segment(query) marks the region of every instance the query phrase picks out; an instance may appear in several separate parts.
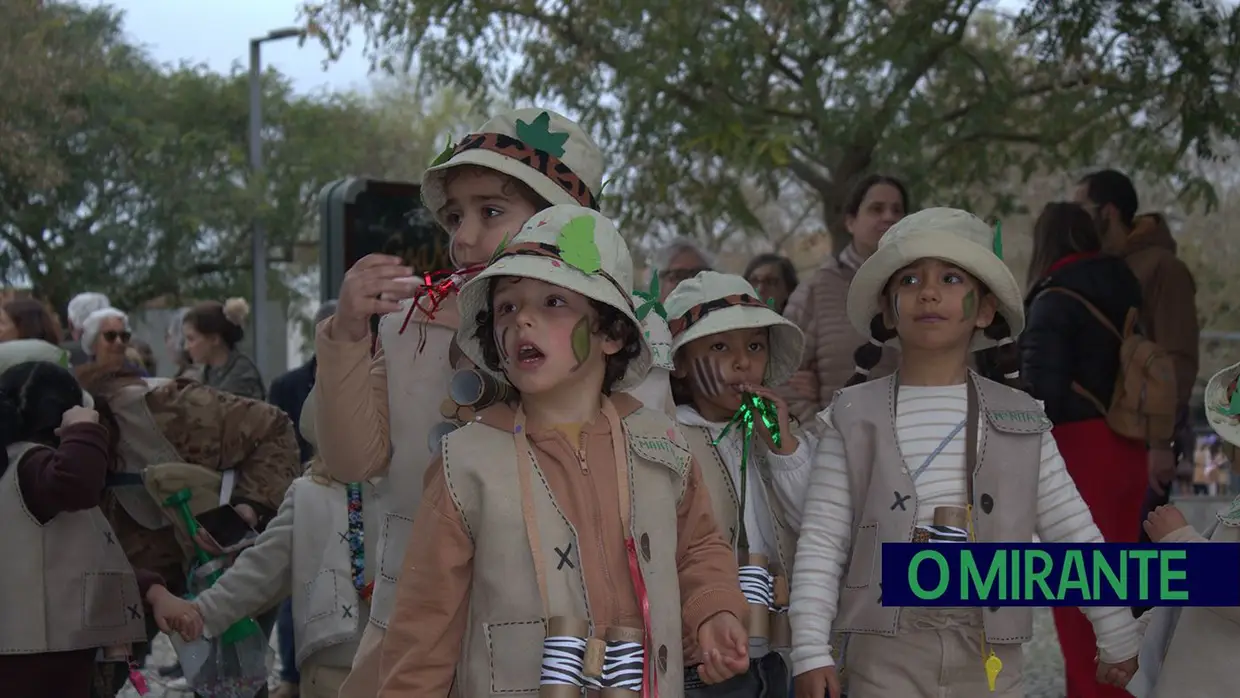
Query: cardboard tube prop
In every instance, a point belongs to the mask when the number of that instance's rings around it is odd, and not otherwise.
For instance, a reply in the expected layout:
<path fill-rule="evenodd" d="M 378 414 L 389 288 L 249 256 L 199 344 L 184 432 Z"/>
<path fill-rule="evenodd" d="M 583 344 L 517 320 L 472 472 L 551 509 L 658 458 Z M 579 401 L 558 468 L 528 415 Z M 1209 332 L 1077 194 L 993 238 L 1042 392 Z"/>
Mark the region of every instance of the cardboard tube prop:
<path fill-rule="evenodd" d="M 548 619 L 547 635 L 544 640 L 539 693 L 540 698 L 579 698 L 585 682 L 584 673 L 589 627 L 588 620 L 558 616 Z"/>
<path fill-rule="evenodd" d="M 938 544 L 945 543 L 962 543 L 968 541 L 968 515 L 965 508 L 952 506 L 935 507 L 932 526 L 918 525 L 914 531 L 913 542 Z"/>
<path fill-rule="evenodd" d="M 750 639 L 751 650 L 755 648 L 755 641 L 764 646 L 769 637 L 769 614 L 773 599 L 773 579 L 767 567 L 768 559 L 765 555 L 753 554 L 743 554 L 739 572 L 741 590 L 749 604 L 750 612 L 747 625 Z"/>
<path fill-rule="evenodd" d="M 770 611 L 770 646 L 774 648 L 791 648 L 791 631 L 788 610 L 790 602 L 790 586 L 788 578 L 779 565 L 773 563 L 770 570 L 773 577 L 773 602 Z"/>
<path fill-rule="evenodd" d="M 454 374 L 449 385 L 449 397 L 459 405 L 471 407 L 475 412 L 497 403 L 511 401 L 514 396 L 510 387 L 478 369 L 461 369 Z"/>
<path fill-rule="evenodd" d="M 600 698 L 630 698 L 641 693 L 643 674 L 645 664 L 644 637 L 641 629 L 613 626 L 605 632 L 606 649 Z"/>

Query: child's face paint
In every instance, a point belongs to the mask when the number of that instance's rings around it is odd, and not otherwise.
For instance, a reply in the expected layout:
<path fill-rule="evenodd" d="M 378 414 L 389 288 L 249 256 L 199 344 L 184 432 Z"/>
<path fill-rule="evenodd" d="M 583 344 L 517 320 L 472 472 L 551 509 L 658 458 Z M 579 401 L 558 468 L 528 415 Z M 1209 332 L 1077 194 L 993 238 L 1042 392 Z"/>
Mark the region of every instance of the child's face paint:
<path fill-rule="evenodd" d="M 965 295 L 962 302 L 962 322 L 972 322 L 975 318 L 977 310 L 977 291 L 971 289 Z"/>
<path fill-rule="evenodd" d="M 588 316 L 582 316 L 572 328 L 570 338 L 570 344 L 576 364 L 572 370 L 576 371 L 590 359 L 592 343 L 591 323 Z"/>
<path fill-rule="evenodd" d="M 694 340 L 683 347 L 676 355 L 677 376 L 688 383 L 694 406 L 701 415 L 710 421 L 726 421 L 740 407 L 741 395 L 735 387 L 742 384 L 762 385 L 769 359 L 768 328 L 755 328 L 722 332 Z"/>
<path fill-rule="evenodd" d="M 715 397 L 723 393 L 726 388 L 721 370 L 717 361 L 704 357 L 699 357 L 692 360 L 692 379 L 695 390 L 705 396 Z"/>

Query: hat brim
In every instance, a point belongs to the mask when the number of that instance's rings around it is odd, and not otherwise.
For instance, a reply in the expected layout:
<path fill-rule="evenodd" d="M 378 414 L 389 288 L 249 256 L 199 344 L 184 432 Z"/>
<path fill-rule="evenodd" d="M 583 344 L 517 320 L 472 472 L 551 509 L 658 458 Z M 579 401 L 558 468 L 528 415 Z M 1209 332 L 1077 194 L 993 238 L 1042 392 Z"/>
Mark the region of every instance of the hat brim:
<path fill-rule="evenodd" d="M 449 170 L 464 166 L 478 166 L 510 176 L 525 184 L 551 205 L 580 205 L 579 201 L 553 181 L 533 168 L 518 161 L 491 151 L 480 149 L 473 149 L 459 153 L 446 162 L 427 169 L 423 175 L 421 189 L 423 203 L 438 220 L 439 212 L 447 202 L 446 179 Z"/>
<path fill-rule="evenodd" d="M 509 382 L 503 371 L 495 371 L 486 366 L 478 340 L 474 336 L 477 315 L 488 307 L 490 279 L 509 276 L 535 279 L 561 287 L 619 310 L 634 324 L 641 347 L 639 356 L 631 361 L 623 378 L 611 388 L 615 391 L 626 391 L 641 384 L 652 366 L 652 350 L 632 307 L 630 297 L 601 275 L 588 275 L 566 264 L 547 257 L 529 256 L 508 256 L 500 259 L 469 281 L 460 291 L 458 300 L 462 322 L 457 338 L 462 351 L 473 363 L 503 382 Z"/>
<path fill-rule="evenodd" d="M 1229 416 L 1221 412 L 1230 406 L 1230 396 L 1227 391 L 1230 383 L 1240 377 L 1240 364 L 1235 364 L 1216 373 L 1208 382 L 1203 395 L 1203 401 L 1208 423 L 1218 436 L 1230 444 L 1240 446 L 1240 416 Z"/>
<path fill-rule="evenodd" d="M 723 332 L 766 327 L 770 329 L 770 351 L 764 382 L 769 387 L 781 386 L 799 369 L 805 342 L 804 335 L 798 326 L 771 310 L 740 305 L 736 305 L 709 312 L 678 336 L 673 343 L 673 355 L 686 345 L 698 339 Z"/>
<path fill-rule="evenodd" d="M 920 259 L 929 258 L 940 259 L 957 265 L 977 278 L 998 299 L 998 310 L 1009 324 L 1010 338 L 1015 339 L 1023 329 L 1025 320 L 1022 294 L 1019 285 L 1009 269 L 992 251 L 957 235 L 937 231 L 914 236 L 882 246 L 860 266 L 849 287 L 847 306 L 850 323 L 863 337 L 871 337 L 870 325 L 874 316 L 880 313 L 879 299 L 891 277 L 899 270 Z M 970 351 L 978 351 L 996 346 L 998 342 L 977 331 L 973 338 Z M 898 338 L 893 338 L 886 344 L 899 347 Z"/>

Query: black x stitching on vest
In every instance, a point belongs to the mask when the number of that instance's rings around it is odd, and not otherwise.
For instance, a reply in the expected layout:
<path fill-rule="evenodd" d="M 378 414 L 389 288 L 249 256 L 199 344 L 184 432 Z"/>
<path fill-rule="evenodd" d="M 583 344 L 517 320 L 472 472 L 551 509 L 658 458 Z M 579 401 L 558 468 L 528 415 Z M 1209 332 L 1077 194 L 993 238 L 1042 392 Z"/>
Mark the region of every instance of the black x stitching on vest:
<path fill-rule="evenodd" d="M 565 550 L 561 551 L 559 547 L 554 548 L 559 557 L 559 561 L 557 565 L 557 571 L 562 570 L 566 563 L 569 569 L 576 569 L 572 561 L 569 557 L 572 551 L 572 542 L 570 541 Z"/>

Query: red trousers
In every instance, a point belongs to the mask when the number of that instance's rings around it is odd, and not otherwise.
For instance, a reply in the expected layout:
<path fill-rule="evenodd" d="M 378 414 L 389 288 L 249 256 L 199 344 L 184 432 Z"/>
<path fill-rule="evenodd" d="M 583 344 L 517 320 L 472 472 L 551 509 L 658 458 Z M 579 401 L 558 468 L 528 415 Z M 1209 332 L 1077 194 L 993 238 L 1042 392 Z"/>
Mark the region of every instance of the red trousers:
<path fill-rule="evenodd" d="M 1139 532 L 1134 524 L 1139 519 L 1148 480 L 1146 448 L 1141 443 L 1119 436 L 1109 428 L 1102 418 L 1055 426 L 1053 433 L 1066 466 L 1104 539 L 1107 543 L 1136 543 Z M 1078 608 L 1056 607 L 1053 613 L 1065 665 L 1067 698 L 1132 698 L 1128 691 L 1096 682 L 1096 638 L 1090 622 Z"/>

